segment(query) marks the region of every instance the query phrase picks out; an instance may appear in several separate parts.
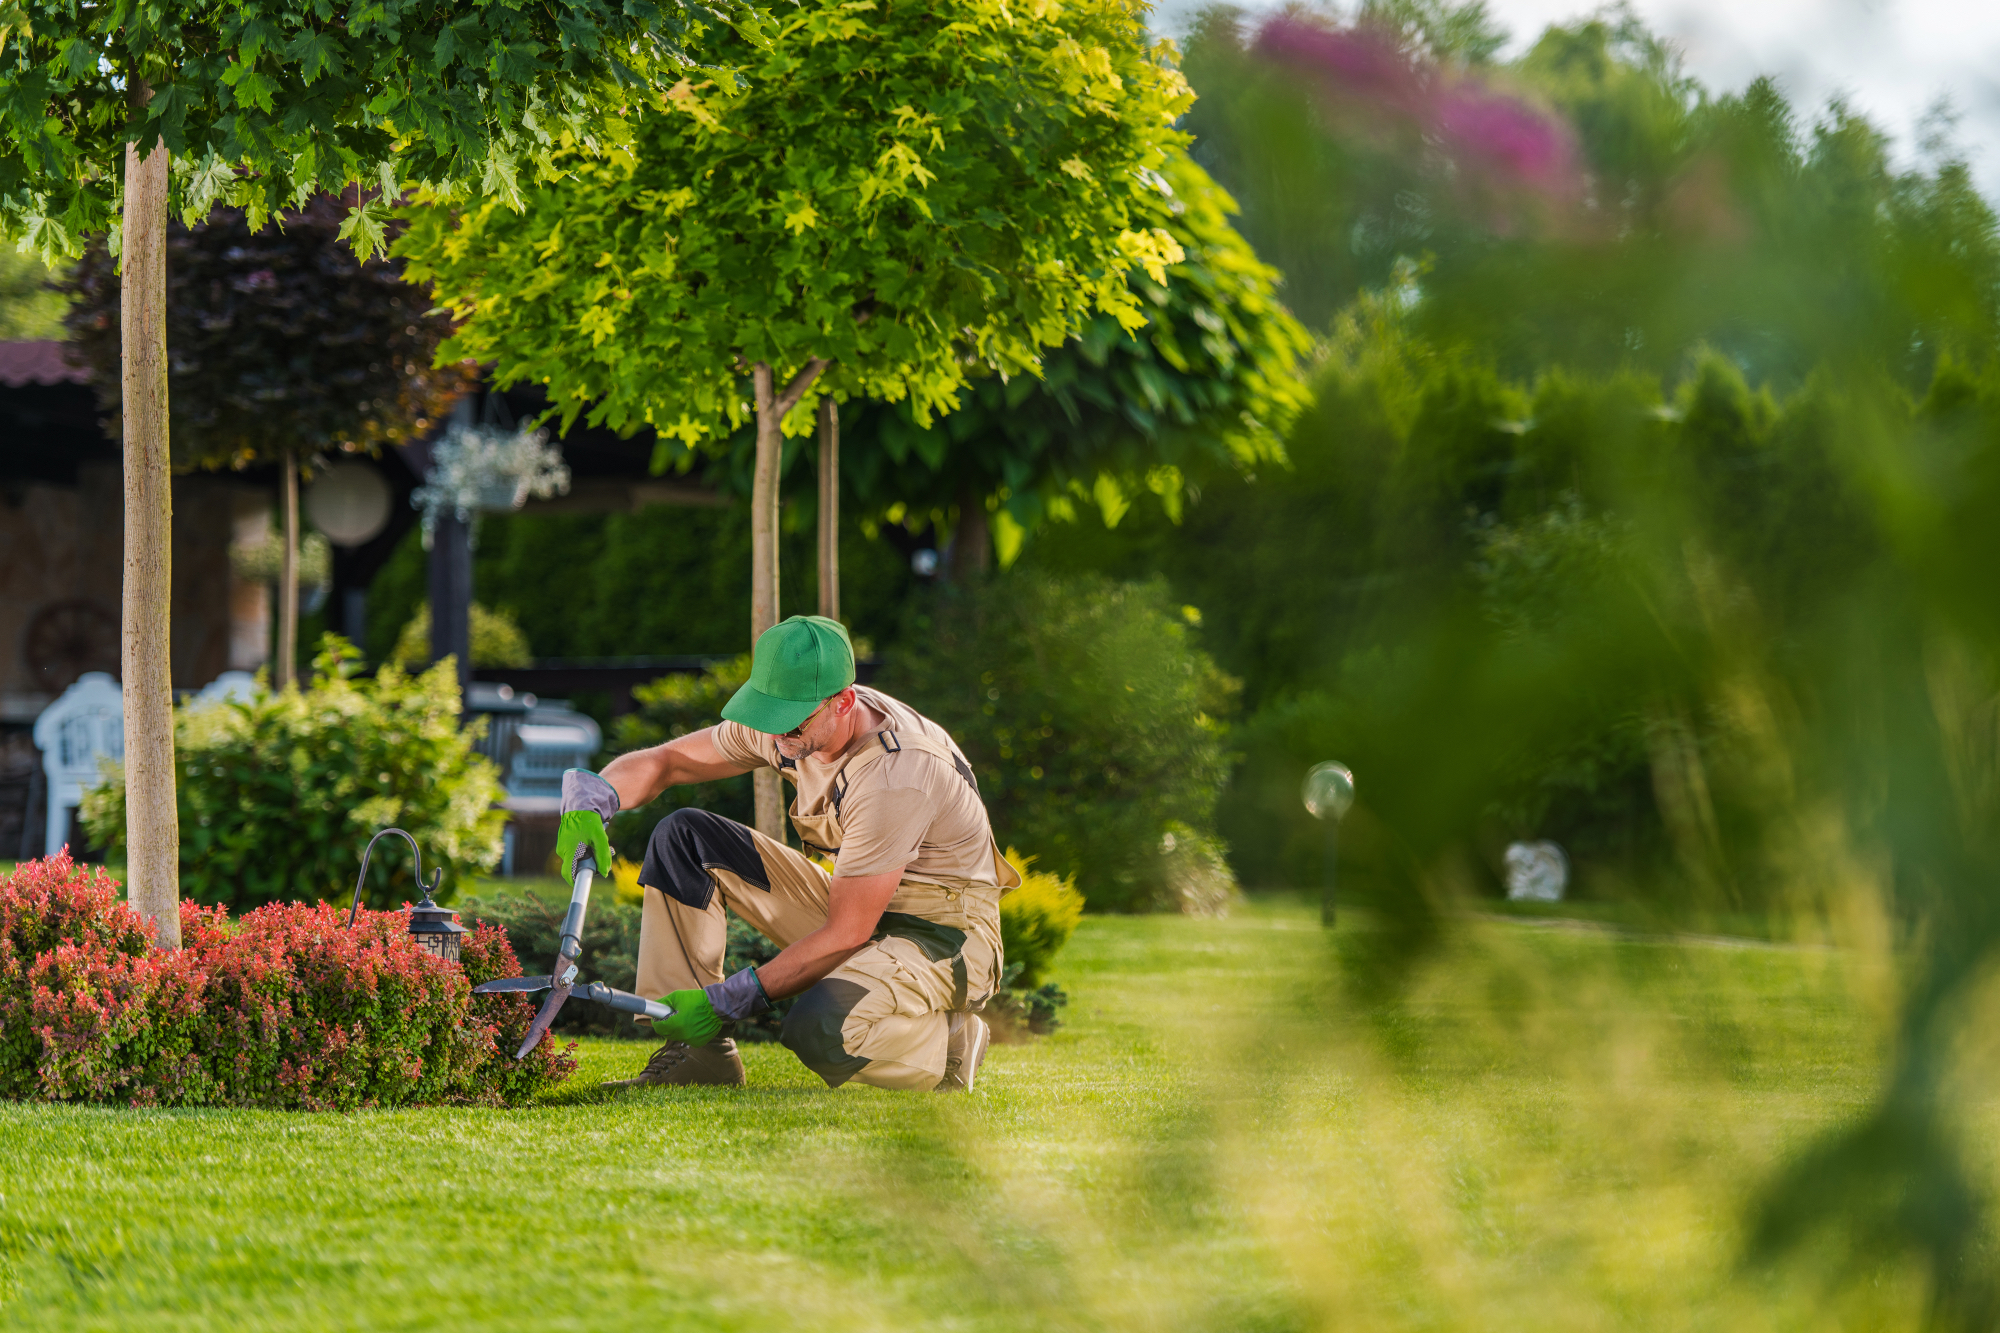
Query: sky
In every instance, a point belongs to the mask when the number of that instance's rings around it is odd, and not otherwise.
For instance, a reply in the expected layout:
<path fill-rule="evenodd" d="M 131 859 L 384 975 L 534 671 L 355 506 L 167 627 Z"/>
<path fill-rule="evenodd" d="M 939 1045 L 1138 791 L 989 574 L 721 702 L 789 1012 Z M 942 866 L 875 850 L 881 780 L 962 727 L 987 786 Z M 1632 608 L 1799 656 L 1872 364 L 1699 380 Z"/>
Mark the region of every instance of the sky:
<path fill-rule="evenodd" d="M 1900 161 L 1916 162 L 1930 112 L 1946 97 L 1959 116 L 1955 136 L 1989 199 L 2000 200 L 2000 0 L 1632 0 L 1632 9 L 1682 50 L 1687 69 L 1714 92 L 1737 92 L 1760 73 L 1774 75 L 1799 109 L 1814 114 L 1839 95 L 1893 136 Z M 1505 55 L 1519 54 L 1549 23 L 1574 19 L 1599 7 L 1588 0 L 1488 0 L 1488 9 L 1513 38 Z M 1160 0 L 1155 26 L 1171 34 L 1198 5 L 1182 0 Z M 1267 0 L 1242 4 L 1253 11 L 1276 7 Z"/>

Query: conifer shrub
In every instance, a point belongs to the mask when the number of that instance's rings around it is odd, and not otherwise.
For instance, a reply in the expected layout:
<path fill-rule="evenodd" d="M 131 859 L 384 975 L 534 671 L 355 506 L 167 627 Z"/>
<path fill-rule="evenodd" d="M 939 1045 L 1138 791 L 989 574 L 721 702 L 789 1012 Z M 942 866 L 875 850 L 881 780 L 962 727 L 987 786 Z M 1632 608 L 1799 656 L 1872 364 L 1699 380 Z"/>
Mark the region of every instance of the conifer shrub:
<path fill-rule="evenodd" d="M 401 912 L 363 911 L 350 930 L 342 913 L 328 903 L 270 903 L 232 921 L 224 908 L 183 903 L 181 950 L 155 952 L 144 920 L 119 899 L 116 881 L 63 855 L 22 864 L 0 883 L 0 1095 L 11 1099 L 332 1110 L 445 1103 L 515 1104 L 565 1079 L 576 1064 L 568 1051 L 547 1038 L 521 1063 L 511 1058 L 536 1009 L 526 996 L 472 996 L 472 984 L 520 971 L 503 931 L 483 926 L 465 938 L 460 965 L 439 960 L 412 942 Z"/>
<path fill-rule="evenodd" d="M 970 760 L 999 838 L 1040 858 L 1043 868 L 1075 880 L 1091 911 L 1140 911 L 1182 907 L 1168 836 L 1214 840 L 1214 809 L 1230 767 L 1224 740 L 1237 686 L 1193 640 L 1200 613 L 1172 601 L 1163 582 L 1121 583 L 1094 576 L 1064 580 L 1018 571 L 966 589 L 949 589 L 917 607 L 880 684 L 891 694 L 946 728 Z"/>

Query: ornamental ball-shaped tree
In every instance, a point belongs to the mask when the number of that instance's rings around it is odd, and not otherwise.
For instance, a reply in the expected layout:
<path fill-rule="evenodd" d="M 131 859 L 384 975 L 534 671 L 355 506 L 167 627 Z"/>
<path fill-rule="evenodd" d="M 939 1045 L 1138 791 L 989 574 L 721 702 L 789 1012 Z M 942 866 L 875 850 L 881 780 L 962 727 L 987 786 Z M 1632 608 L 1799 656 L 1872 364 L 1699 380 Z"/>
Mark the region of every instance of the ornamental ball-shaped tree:
<path fill-rule="evenodd" d="M 475 380 L 470 366 L 432 363 L 450 324 L 424 291 L 404 280 L 401 261 L 358 256 L 341 235 L 348 208 L 324 194 L 257 231 L 245 209 L 218 207 L 194 227 L 170 222 L 166 238 L 170 432 L 178 468 L 281 463 L 285 563 L 281 573 L 275 680 L 281 687 L 291 679 L 296 658 L 299 466 L 329 451 L 372 449 L 420 434 Z M 74 271 L 67 326 L 89 365 L 108 413 L 121 408 L 121 285 L 115 261 L 104 242 L 93 243 Z"/>
<path fill-rule="evenodd" d="M 819 395 L 909 402 L 920 425 L 953 406 L 974 368 L 1033 375 L 1044 348 L 1059 345 L 1100 310 L 1132 329 L 1147 318 L 1125 275 L 1138 267 L 1160 281 L 1181 250 L 1155 222 L 1152 203 L 1189 94 L 1164 45 L 1149 42 L 1140 11 L 1118 0 L 1006 5 L 997 0 L 805 0 L 765 48 L 721 36 L 712 57 L 741 75 L 678 84 L 636 123 L 630 152 L 576 165 L 569 178 L 512 215 L 489 204 L 421 209 L 398 249 L 462 321 L 445 354 L 492 362 L 498 383 L 542 382 L 566 425 L 588 407 L 590 421 L 627 432 L 649 424 L 661 434 L 663 468 L 676 438 L 689 449 L 756 416 L 751 628 L 754 635 L 777 619 L 777 478 L 783 433 L 809 430 Z M 760 786 L 759 826 L 778 829 L 777 788 Z"/>
<path fill-rule="evenodd" d="M 1148 46 L 1140 15 L 1116 0 L 1006 7 L 995 0 L 808 2 L 764 50 L 724 37 L 713 56 L 743 77 L 677 85 L 637 122 L 629 152 L 582 164 L 516 215 L 491 205 L 420 209 L 397 250 L 463 321 L 446 353 L 493 363 L 497 383 L 545 382 L 566 426 L 588 407 L 590 421 L 627 432 L 646 424 L 691 446 L 748 420 L 744 381 L 758 365 L 791 391 L 777 401 L 789 411 L 822 394 L 912 402 L 920 422 L 952 406 L 974 367 L 1025 374 L 1099 309 L 1135 329 L 1148 317 L 1124 278 L 1136 266 L 1159 276 L 1181 253 L 1155 220 L 1160 168 L 1181 138 L 1171 127 L 1189 96 L 1164 47 Z M 799 410 L 785 426 L 807 430 L 812 413 Z"/>
<path fill-rule="evenodd" d="M 1026 535 L 1047 517 L 1070 518 L 1081 500 L 1114 525 L 1133 496 L 1151 492 L 1176 519 L 1185 494 L 1216 473 L 1244 472 L 1283 460 L 1282 439 L 1309 397 L 1298 368 L 1312 341 L 1277 298 L 1278 273 L 1260 260 L 1229 221 L 1234 202 L 1182 149 L 1171 149 L 1160 177 L 1167 188 L 1142 201 L 1185 253 L 1161 281 L 1141 271 L 1126 278 L 1149 318 L 1144 328 L 1128 330 L 1107 314 L 1096 315 L 1065 346 L 1045 354 L 1040 377 L 988 375 L 974 382 L 959 408 L 925 429 L 906 404 L 871 404 L 855 419 L 842 462 L 842 479 L 868 519 L 898 505 L 917 513 L 959 511 L 951 552 L 958 570 L 984 567 L 990 535 L 1003 563 L 1010 563 Z"/>
<path fill-rule="evenodd" d="M 244 209 L 218 207 L 194 227 L 170 224 L 167 232 L 169 388 L 174 463 L 178 469 L 241 467 L 337 450 L 372 449 L 420 435 L 476 378 L 462 363 L 433 364 L 451 325 L 424 289 L 405 280 L 402 261 L 376 256 L 363 261 L 339 235 L 347 207 L 324 194 L 257 231 Z M 89 247 L 67 286 L 74 300 L 65 321 L 73 342 L 91 367 L 107 412 L 120 409 L 120 293 L 115 259 L 101 242 Z"/>

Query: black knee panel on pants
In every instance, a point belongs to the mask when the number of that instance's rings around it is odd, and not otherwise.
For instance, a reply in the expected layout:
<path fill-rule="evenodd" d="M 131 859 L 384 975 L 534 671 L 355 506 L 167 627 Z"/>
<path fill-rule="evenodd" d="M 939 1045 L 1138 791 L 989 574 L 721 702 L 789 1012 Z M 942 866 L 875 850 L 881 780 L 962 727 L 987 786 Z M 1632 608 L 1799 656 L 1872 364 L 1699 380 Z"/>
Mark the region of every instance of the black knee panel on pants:
<path fill-rule="evenodd" d="M 769 880 L 749 828 L 702 808 L 683 808 L 672 812 L 654 826 L 640 874 L 640 884 L 659 889 L 670 897 L 696 910 L 705 910 L 712 899 L 715 885 L 708 871 L 713 868 L 729 870 L 754 886 L 769 891 Z"/>
<path fill-rule="evenodd" d="M 838 1087 L 866 1067 L 869 1060 L 846 1052 L 841 1039 L 846 1018 L 869 992 L 856 982 L 832 978 L 820 981 L 798 997 L 784 1019 L 779 1041 L 795 1053 L 804 1065 L 823 1078 L 829 1087 Z"/>

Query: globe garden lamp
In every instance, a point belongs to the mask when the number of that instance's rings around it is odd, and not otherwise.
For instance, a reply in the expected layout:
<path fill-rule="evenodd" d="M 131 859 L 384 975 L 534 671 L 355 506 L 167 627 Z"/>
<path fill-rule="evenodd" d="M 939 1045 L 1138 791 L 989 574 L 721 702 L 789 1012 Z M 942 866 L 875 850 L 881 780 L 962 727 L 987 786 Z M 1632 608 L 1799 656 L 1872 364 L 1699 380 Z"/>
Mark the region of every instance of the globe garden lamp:
<path fill-rule="evenodd" d="M 372 464 L 356 459 L 339 461 L 326 468 L 305 494 L 303 504 L 315 527 L 335 545 L 352 549 L 371 541 L 385 529 L 391 517 L 393 494 L 390 484 Z"/>
<path fill-rule="evenodd" d="M 456 923 L 458 914 L 435 903 L 432 896 L 441 883 L 444 870 L 440 867 L 435 871 L 428 886 L 423 881 L 420 851 L 413 837 L 399 827 L 380 830 L 370 841 L 364 850 L 348 924 L 350 929 L 354 925 L 364 888 L 369 856 L 375 843 L 385 836 L 393 834 L 402 837 L 412 848 L 417 883 L 422 893 L 421 901 L 409 907 L 408 933 L 420 948 L 446 962 L 459 964 L 462 937 L 470 932 Z"/>
<path fill-rule="evenodd" d="M 1353 804 L 1355 789 L 1353 773 L 1344 765 L 1331 760 L 1314 766 L 1305 777 L 1301 790 L 1301 796 L 1308 813 L 1320 822 L 1324 831 L 1324 867 L 1323 871 L 1322 924 L 1327 927 L 1334 925 L 1337 876 L 1337 836 L 1340 823 Z"/>

